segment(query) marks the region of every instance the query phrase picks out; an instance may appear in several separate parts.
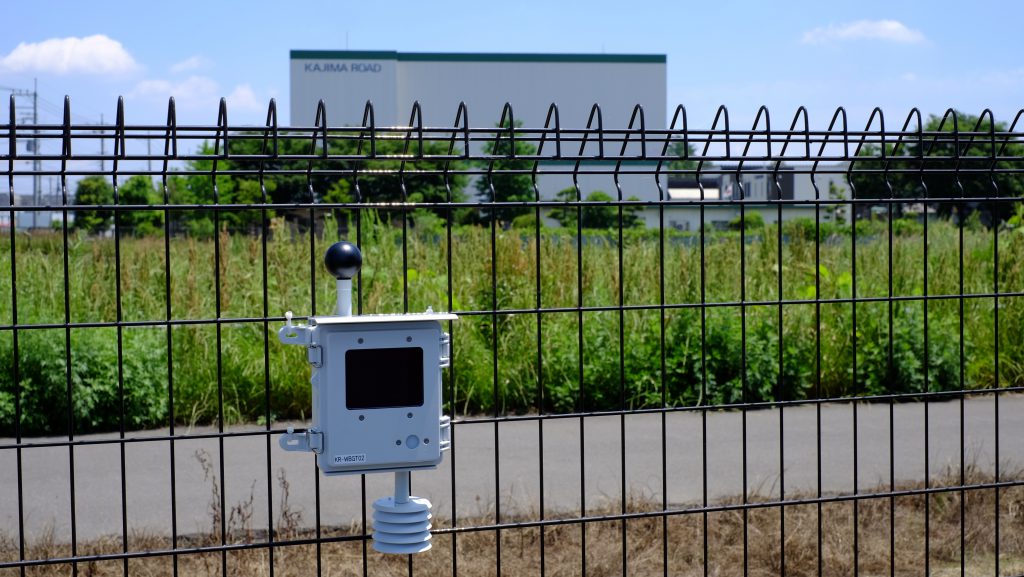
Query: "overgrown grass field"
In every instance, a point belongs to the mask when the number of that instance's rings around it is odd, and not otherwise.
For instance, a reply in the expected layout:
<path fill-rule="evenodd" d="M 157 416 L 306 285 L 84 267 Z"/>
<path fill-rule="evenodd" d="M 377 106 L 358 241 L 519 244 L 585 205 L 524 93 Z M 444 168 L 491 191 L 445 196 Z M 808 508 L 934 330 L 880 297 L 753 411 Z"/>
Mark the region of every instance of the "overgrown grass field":
<path fill-rule="evenodd" d="M 890 238 L 886 221 L 863 223 L 856 236 L 838 229 L 815 241 L 812 225 L 757 228 L 744 233 L 718 233 L 660 236 L 658 231 L 627 231 L 620 249 L 616 232 L 588 231 L 580 241 L 573 232 L 545 228 L 538 241 L 532 231 L 463 227 L 448 232 L 384 224 L 368 215 L 359 226 L 364 265 L 357 297 L 363 313 L 416 311 L 449 309 L 448 283 L 453 311 L 468 313 L 452 325 L 454 360 L 444 398 L 457 413 L 560 411 L 723 403 L 1024 385 L 1024 302 L 1015 296 L 983 297 L 919 299 L 963 294 L 1024 292 L 1024 236 L 1017 230 L 960 229 L 945 221 L 930 222 L 926 235 L 919 223 L 901 224 Z M 19 328 L 16 361 L 14 330 L 0 330 L 0 434 L 13 434 L 18 401 L 23 434 L 66 433 L 69 382 L 75 432 L 116 429 L 134 428 L 180 423 L 302 418 L 309 414 L 309 370 L 303 350 L 277 342 L 278 321 L 263 323 L 263 316 L 331 314 L 335 288 L 320 259 L 336 234 L 312 239 L 273 221 L 269 238 L 222 233 L 214 239 L 170 238 L 167 263 L 163 237 L 111 239 L 72 234 L 66 255 L 61 233 L 20 235 L 0 246 L 0 325 L 13 325 L 15 295 L 18 326 L 117 322 L 125 322 L 174 321 L 172 326 L 87 327 Z M 852 297 L 881 299 L 852 304 Z M 69 299 L 65 302 L 65 257 Z"/>

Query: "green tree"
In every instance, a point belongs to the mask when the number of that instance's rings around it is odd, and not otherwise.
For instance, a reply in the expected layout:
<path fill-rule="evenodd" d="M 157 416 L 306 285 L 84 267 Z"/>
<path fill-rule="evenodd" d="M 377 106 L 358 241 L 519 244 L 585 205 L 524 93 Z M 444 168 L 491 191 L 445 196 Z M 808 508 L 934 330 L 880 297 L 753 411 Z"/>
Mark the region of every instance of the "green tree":
<path fill-rule="evenodd" d="M 495 139 L 484 144 L 483 154 L 498 158 L 488 161 L 478 162 L 478 166 L 488 171 L 476 181 L 475 186 L 479 198 L 485 202 L 528 202 L 534 200 L 536 196 L 532 178 L 529 172 L 533 167 L 534 161 L 521 158 L 536 154 L 536 147 L 528 142 L 512 138 L 508 129 L 510 124 L 506 121 L 497 127 L 502 130 L 495 132 Z M 504 206 L 493 208 L 485 208 L 481 210 L 481 218 L 487 220 L 494 218 L 505 228 L 517 217 L 531 211 L 529 206 Z M 522 126 L 517 120 L 516 126 Z"/>
<path fill-rule="evenodd" d="M 137 175 L 130 178 L 117 188 L 119 205 L 149 205 L 161 203 L 161 199 L 155 189 L 149 176 Z M 123 210 L 118 217 L 119 225 L 122 231 L 138 235 L 149 235 L 161 233 L 163 225 L 163 212 L 158 210 Z"/>
<path fill-rule="evenodd" d="M 669 154 L 678 158 L 669 162 L 668 169 L 675 171 L 695 171 L 698 166 L 698 161 L 693 159 L 696 154 L 695 147 L 691 144 L 685 143 L 678 141 L 672 144 L 669 149 Z"/>
<path fill-rule="evenodd" d="M 113 203 L 114 188 L 103 176 L 90 176 L 79 181 L 76 187 L 75 198 L 75 204 L 82 205 L 109 205 Z M 97 210 L 85 209 L 74 211 L 74 228 L 91 233 L 99 233 L 108 229 L 112 219 L 112 210 Z"/>
<path fill-rule="evenodd" d="M 995 162 L 995 168 L 1007 171 L 996 175 L 990 174 L 993 153 L 1018 158 L 1024 156 L 1024 146 L 1017 142 L 1009 144 L 1000 152 L 1002 145 L 997 138 L 995 151 L 992 150 L 991 139 L 985 136 L 967 137 L 960 135 L 958 153 L 957 144 L 952 137 L 925 139 L 923 146 L 915 141 L 908 148 L 908 153 L 915 156 L 923 153 L 926 172 L 923 178 L 917 177 L 918 182 L 923 182 L 930 197 L 964 197 L 968 199 L 962 207 L 955 203 L 943 203 L 938 206 L 939 214 L 945 216 L 958 215 L 958 221 L 963 224 L 976 210 L 984 223 L 991 225 L 1004 221 L 1013 215 L 1014 208 L 1011 204 L 970 200 L 983 197 L 1002 196 L 1017 197 L 1024 196 L 1024 179 L 1011 171 L 1019 167 L 1019 162 L 1005 161 Z M 1006 123 L 996 123 L 994 127 L 988 118 L 979 122 L 978 116 L 956 112 L 958 130 L 962 132 L 1004 132 L 1008 130 Z M 932 115 L 926 123 L 925 130 L 952 134 L 954 126 L 951 118 L 945 119 Z M 959 161 L 949 159 L 958 156 Z"/>
<path fill-rule="evenodd" d="M 946 118 L 931 115 L 923 126 L 924 138 L 906 137 L 902 143 L 886 142 L 884 159 L 879 144 L 870 144 L 862 146 L 851 168 L 851 181 L 856 199 L 937 197 L 942 198 L 963 198 L 964 202 L 942 203 L 937 206 L 939 214 L 946 217 L 957 215 L 961 223 L 972 213 L 979 210 L 983 222 L 991 226 L 1013 216 L 1014 207 L 1008 203 L 987 202 L 973 199 L 996 196 L 1013 197 L 1024 196 L 1024 179 L 1014 173 L 1015 162 L 1003 160 L 994 163 L 994 168 L 1003 172 L 991 173 L 993 151 L 991 138 L 986 136 L 952 136 L 954 126 L 951 116 Z M 978 116 L 956 112 L 957 128 L 960 132 L 988 133 L 994 129 L 989 118 L 980 121 Z M 997 135 L 994 154 L 1004 157 L 1024 157 L 1024 145 L 1014 142 L 1004 144 Z M 997 122 L 994 127 L 996 134 L 1008 130 L 1006 123 Z M 901 206 L 896 205 L 896 215 L 901 213 Z"/>
<path fill-rule="evenodd" d="M 212 177 L 214 148 L 207 142 L 201 147 L 200 154 L 209 157 L 189 162 L 188 169 L 193 174 L 175 179 L 170 184 L 172 202 L 184 204 L 213 204 L 215 199 L 222 204 L 259 204 L 265 201 L 278 204 L 315 202 L 338 203 L 358 202 L 373 203 L 421 202 L 432 203 L 449 202 L 449 188 L 452 202 L 465 201 L 466 176 L 459 174 L 444 176 L 445 160 L 408 160 L 409 157 L 439 157 L 449 154 L 445 142 L 425 141 L 421 151 L 416 140 L 377 140 L 374 159 L 333 159 L 296 160 L 277 158 L 246 158 L 267 155 L 272 149 L 272 143 L 264 141 L 262 133 L 240 133 L 231 140 L 229 146 L 230 160 L 217 159 L 217 178 Z M 221 224 L 231 229 L 252 230 L 262 224 L 262 210 L 239 210 L 220 213 Z M 283 134 L 276 144 L 278 157 L 321 154 L 320 141 L 314 146 L 308 138 L 296 139 Z M 196 234 L 214 231 L 210 211 L 178 211 L 178 216 L 187 230 Z M 333 139 L 328 142 L 328 156 L 364 156 L 369 154 L 369 142 L 361 144 L 353 140 Z M 338 222 L 346 222 L 347 210 L 334 210 Z M 429 208 L 437 216 L 446 217 L 446 208 Z M 450 162 L 449 171 L 457 172 L 462 166 L 459 162 Z M 228 171 L 240 171 L 246 174 L 224 175 Z M 261 186 L 259 177 L 260 171 L 266 175 Z M 268 218 L 273 217 L 275 212 L 268 210 Z M 385 219 L 390 215 L 385 211 L 381 216 Z"/>
<path fill-rule="evenodd" d="M 550 211 L 549 216 L 559 222 L 561 226 L 568 228 L 576 228 L 578 215 L 582 214 L 582 228 L 597 229 L 608 229 L 619 228 L 619 214 L 618 207 L 611 205 L 606 206 L 556 207 Z M 632 206 L 623 206 L 622 211 L 622 228 L 629 228 L 642 226 L 642 220 L 637 213 L 639 208 Z M 604 191 L 597 190 L 589 193 L 584 200 L 588 202 L 612 202 L 616 200 Z M 556 200 L 564 202 L 576 202 L 576 189 L 572 186 L 559 191 L 556 195 Z M 634 195 L 626 200 L 639 200 Z"/>
<path fill-rule="evenodd" d="M 195 204 L 202 205 L 225 204 L 258 204 L 264 202 L 264 193 L 257 174 L 241 176 L 222 174 L 226 170 L 250 170 L 255 173 L 260 168 L 249 161 L 243 162 L 216 160 L 217 175 L 213 177 L 215 147 L 204 142 L 197 153 L 204 158 L 188 161 L 186 176 L 175 175 L 168 182 L 169 195 L 171 204 Z M 191 236 L 208 237 L 214 233 L 214 213 L 208 210 L 175 211 L 170 214 L 177 227 L 184 228 Z M 218 215 L 221 226 L 233 230 L 251 230 L 262 223 L 262 213 L 258 210 L 221 211 Z M 264 179 L 268 202 L 303 202 L 309 199 L 291 200 L 274 195 L 283 181 L 292 182 L 299 178 L 293 175 L 283 175 Z M 245 144 L 253 142 L 239 139 L 232 144 L 232 154 L 258 154 L 259 150 Z M 273 216 L 273 211 L 269 211 L 268 218 Z M 282 143 L 294 141 L 282 140 Z M 273 169 L 265 166 L 265 170 Z"/>

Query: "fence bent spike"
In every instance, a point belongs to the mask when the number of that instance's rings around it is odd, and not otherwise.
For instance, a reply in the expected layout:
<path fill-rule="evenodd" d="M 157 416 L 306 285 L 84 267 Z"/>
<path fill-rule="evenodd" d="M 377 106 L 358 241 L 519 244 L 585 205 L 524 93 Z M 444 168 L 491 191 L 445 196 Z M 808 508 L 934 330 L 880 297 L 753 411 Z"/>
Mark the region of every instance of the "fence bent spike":
<path fill-rule="evenodd" d="M 548 137 L 549 132 L 552 128 L 552 120 L 554 124 L 553 128 L 555 136 L 555 154 L 554 158 L 561 158 L 561 139 L 560 118 L 559 109 L 556 103 L 552 102 L 549 106 L 545 117 L 544 130 L 541 135 L 537 151 L 537 156 L 543 156 L 543 149 Z M 536 173 L 537 164 L 535 162 L 534 169 Z"/>
<path fill-rule="evenodd" d="M 498 129 L 494 146 L 497 148 L 499 144 L 501 131 L 505 128 L 505 123 L 508 122 L 509 154 L 509 158 L 515 158 L 516 154 L 515 145 L 515 141 L 516 137 L 515 133 L 516 125 L 513 108 L 510 102 L 505 102 L 498 125 Z"/>
<path fill-rule="evenodd" d="M 687 130 L 687 124 L 686 109 L 682 104 L 676 106 L 660 155 L 661 157 L 656 166 L 654 174 L 656 187 L 658 191 L 658 200 L 665 201 L 666 192 L 665 187 L 661 185 L 662 172 L 670 146 L 673 133 L 677 130 L 676 126 L 681 117 L 683 128 L 684 158 L 689 159 L 689 146 Z"/>
<path fill-rule="evenodd" d="M 320 158 L 326 158 L 328 148 L 327 133 L 328 127 L 325 101 L 321 98 L 318 102 L 310 144 L 309 157 L 307 164 L 306 176 L 308 193 L 312 203 L 316 203 L 316 194 L 313 185 L 312 176 L 314 159 L 317 157 L 317 133 L 320 132 Z"/>
<path fill-rule="evenodd" d="M 65 95 L 63 103 L 62 138 L 62 148 L 61 171 L 62 176 L 66 179 L 67 167 L 68 160 L 72 157 L 72 138 L 71 103 L 70 96 Z M 34 151 L 34 154 L 38 155 L 40 151 Z"/>
<path fill-rule="evenodd" d="M 222 97 L 219 102 L 217 121 L 218 130 L 215 145 L 215 155 L 220 156 L 220 142 L 222 138 L 224 145 L 223 155 L 223 159 L 227 160 L 229 153 L 229 140 L 228 111 L 226 98 Z"/>
<path fill-rule="evenodd" d="M 824 137 L 817 153 L 814 157 L 810 173 L 810 179 L 815 192 L 815 202 L 820 201 L 820 190 L 816 181 L 817 170 L 836 123 L 840 118 L 842 121 L 842 130 L 844 149 L 844 153 L 843 158 L 848 157 L 848 148 L 847 119 L 846 112 L 844 107 L 837 107 L 831 119 Z"/>
<path fill-rule="evenodd" d="M 269 102 L 266 123 L 266 127 L 263 133 L 264 136 L 261 151 L 262 156 L 267 154 L 267 141 L 269 135 L 272 143 L 272 149 L 271 156 L 276 159 L 279 155 L 278 126 L 278 117 L 276 99 L 272 97 Z"/>
<path fill-rule="evenodd" d="M 622 201 L 622 192 L 620 180 L 620 173 L 622 161 L 634 130 L 634 124 L 639 120 L 641 135 L 641 153 L 640 158 L 646 158 L 646 130 L 644 112 L 642 105 L 636 104 L 633 110 L 622 145 L 620 152 L 620 157 L 616 162 L 613 174 L 613 181 L 617 190 L 618 201 Z"/>
<path fill-rule="evenodd" d="M 168 171 L 169 159 L 177 157 L 177 132 L 176 109 L 174 97 L 169 97 L 168 102 L 166 129 L 164 143 L 163 175 L 165 180 Z"/>
<path fill-rule="evenodd" d="M 410 130 L 406 132 L 405 145 L 405 153 L 408 154 L 409 146 L 413 128 L 415 128 L 418 148 L 418 156 L 423 156 L 423 148 L 424 128 L 422 111 L 420 103 L 417 99 L 413 103 L 411 111 L 409 124 Z"/>
<path fill-rule="evenodd" d="M 887 157 L 887 153 L 885 145 L 885 124 L 884 113 L 880 107 L 875 107 L 870 115 L 865 127 L 864 135 L 863 133 L 847 168 L 847 184 L 851 192 L 851 199 L 857 199 L 857 191 L 852 176 L 854 167 L 867 138 L 869 131 L 877 117 L 879 123 L 880 139 L 880 159 L 884 162 Z"/>
<path fill-rule="evenodd" d="M 1005 152 L 1006 147 L 1008 146 L 1012 138 L 1012 134 L 1015 130 L 1018 123 L 1024 115 L 1024 108 L 1021 108 L 1016 114 L 1013 120 L 1007 130 L 1007 136 L 1003 139 L 998 156 L 1002 156 Z"/>
<path fill-rule="evenodd" d="M 754 136 L 761 119 L 763 115 L 765 122 L 766 152 L 765 160 L 771 157 L 771 143 L 770 139 L 771 129 L 770 114 L 766 106 L 762 105 L 758 110 L 751 128 L 751 132 L 748 136 L 741 155 L 740 166 L 746 160 L 750 148 L 753 143 Z"/>
<path fill-rule="evenodd" d="M 729 112 L 726 106 L 720 105 L 717 110 L 712 123 L 711 131 L 702 156 L 706 156 L 714 136 L 714 132 L 718 126 L 720 119 L 724 122 L 724 142 L 726 151 L 724 156 L 731 159 L 731 134 L 729 116 Z"/>
<path fill-rule="evenodd" d="M 370 158 L 376 157 L 376 135 L 375 110 L 372 101 L 368 100 L 365 104 L 362 120 L 362 126 L 369 129 L 370 137 Z M 357 147 L 357 154 L 362 154 L 362 147 L 364 131 L 360 131 Z"/>
<path fill-rule="evenodd" d="M 801 117 L 803 120 L 803 130 L 801 134 L 804 138 L 804 156 L 810 158 L 811 154 L 810 150 L 809 121 L 807 109 L 803 106 L 799 106 L 790 125 L 789 131 L 785 136 L 782 147 L 779 153 L 779 158 L 784 157 L 789 145 L 793 138 L 797 124 Z"/>
<path fill-rule="evenodd" d="M 418 150 L 417 157 L 423 158 L 423 126 L 422 111 L 418 100 L 413 102 L 409 123 L 409 129 L 404 140 L 403 157 L 400 162 L 398 176 L 400 189 L 402 196 L 403 202 L 408 202 L 408 196 L 405 178 L 405 171 L 413 130 L 415 129 L 417 137 Z"/>
<path fill-rule="evenodd" d="M 460 101 L 458 106 L 448 151 L 448 156 L 453 156 L 456 138 L 456 134 L 459 132 L 460 122 L 462 127 L 463 151 L 462 156 L 467 157 L 470 155 L 468 110 L 464 101 Z M 446 170 L 448 165 L 446 161 Z"/>
<path fill-rule="evenodd" d="M 117 102 L 115 127 L 114 148 L 114 156 L 112 161 L 113 173 L 118 174 L 119 160 L 126 157 L 125 144 L 125 120 L 124 99 L 120 95 Z M 116 186 L 116 177 L 114 185 Z"/>
<path fill-rule="evenodd" d="M 597 124 L 598 146 L 598 156 L 604 158 L 604 130 L 602 109 L 598 103 L 592 105 L 586 126 L 587 130 L 581 143 L 579 155 L 583 156 L 590 133 L 596 119 Z"/>

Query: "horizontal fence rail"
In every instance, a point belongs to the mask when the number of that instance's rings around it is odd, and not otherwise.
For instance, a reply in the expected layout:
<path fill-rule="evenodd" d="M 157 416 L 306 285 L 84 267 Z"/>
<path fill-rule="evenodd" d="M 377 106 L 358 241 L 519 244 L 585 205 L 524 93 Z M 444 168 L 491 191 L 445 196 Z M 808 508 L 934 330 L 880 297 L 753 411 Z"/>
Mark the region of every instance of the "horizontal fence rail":
<path fill-rule="evenodd" d="M 75 124 L 69 98 L 60 124 L 18 124 L 12 96 L 8 122 L 0 125 L 0 232 L 0 574 L 425 574 L 816 575 L 1024 575 L 1024 238 L 1024 111 L 1006 119 L 951 110 L 888 117 L 878 108 L 857 124 L 841 109 L 816 120 L 804 109 L 781 119 L 762 107 L 750 126 L 733 127 L 723 106 L 709 125 L 693 126 L 680 106 L 667 119 L 636 106 L 625 126 L 605 125 L 596 105 L 584 126 L 562 126 L 557 105 L 524 123 L 510 104 L 494 119 L 458 105 L 450 126 L 426 126 L 417 103 L 404 126 L 378 126 L 368 102 L 361 126 L 333 126 L 321 101 L 312 126 L 283 126 L 271 101 L 264 126 L 232 125 L 223 100 L 215 125 L 178 125 L 173 99 L 164 124 L 129 124 L 120 100 L 114 125 Z M 451 366 L 443 379 L 445 412 L 452 416 L 452 449 L 436 471 L 416 471 L 412 489 L 436 502 L 432 551 L 399 559 L 374 553 L 366 510 L 383 485 L 372 476 L 322 478 L 313 460 L 279 450 L 277 437 L 310 418 L 308 359 L 273 338 L 289 310 L 299 320 L 333 312 L 334 281 L 322 267 L 323 250 L 341 238 L 359 245 L 365 259 L 352 293 L 357 314 L 451 310 Z"/>

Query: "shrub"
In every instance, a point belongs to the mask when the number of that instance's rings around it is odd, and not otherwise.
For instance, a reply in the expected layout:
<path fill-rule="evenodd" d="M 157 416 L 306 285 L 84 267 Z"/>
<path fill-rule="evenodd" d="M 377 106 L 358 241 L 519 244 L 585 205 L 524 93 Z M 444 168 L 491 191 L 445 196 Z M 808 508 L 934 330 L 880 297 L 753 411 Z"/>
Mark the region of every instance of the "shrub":
<path fill-rule="evenodd" d="M 764 229 L 765 223 L 762 215 L 757 211 L 747 211 L 742 217 L 738 216 L 729 221 L 729 230 L 739 230 L 743 229 L 749 232 L 759 232 Z"/>
<path fill-rule="evenodd" d="M 117 340 L 115 329 L 75 329 L 71 334 L 70 359 L 71 403 L 75 434 L 119 429 L 123 407 L 125 429 L 136 429 L 154 426 L 165 420 L 167 415 L 166 356 L 162 332 L 150 329 L 124 331 L 122 344 L 123 398 L 118 383 Z M 19 333 L 18 393 L 21 398 L 21 434 L 68 434 L 68 379 L 64 330 L 32 330 Z M 13 339 L 5 339 L 0 346 L 0 434 L 11 435 L 15 432 L 15 405 L 16 385 L 13 379 Z"/>
<path fill-rule="evenodd" d="M 522 214 L 514 218 L 511 225 L 513 229 L 525 229 L 534 230 L 537 226 L 538 221 L 536 215 L 536 214 L 532 213 Z"/>

